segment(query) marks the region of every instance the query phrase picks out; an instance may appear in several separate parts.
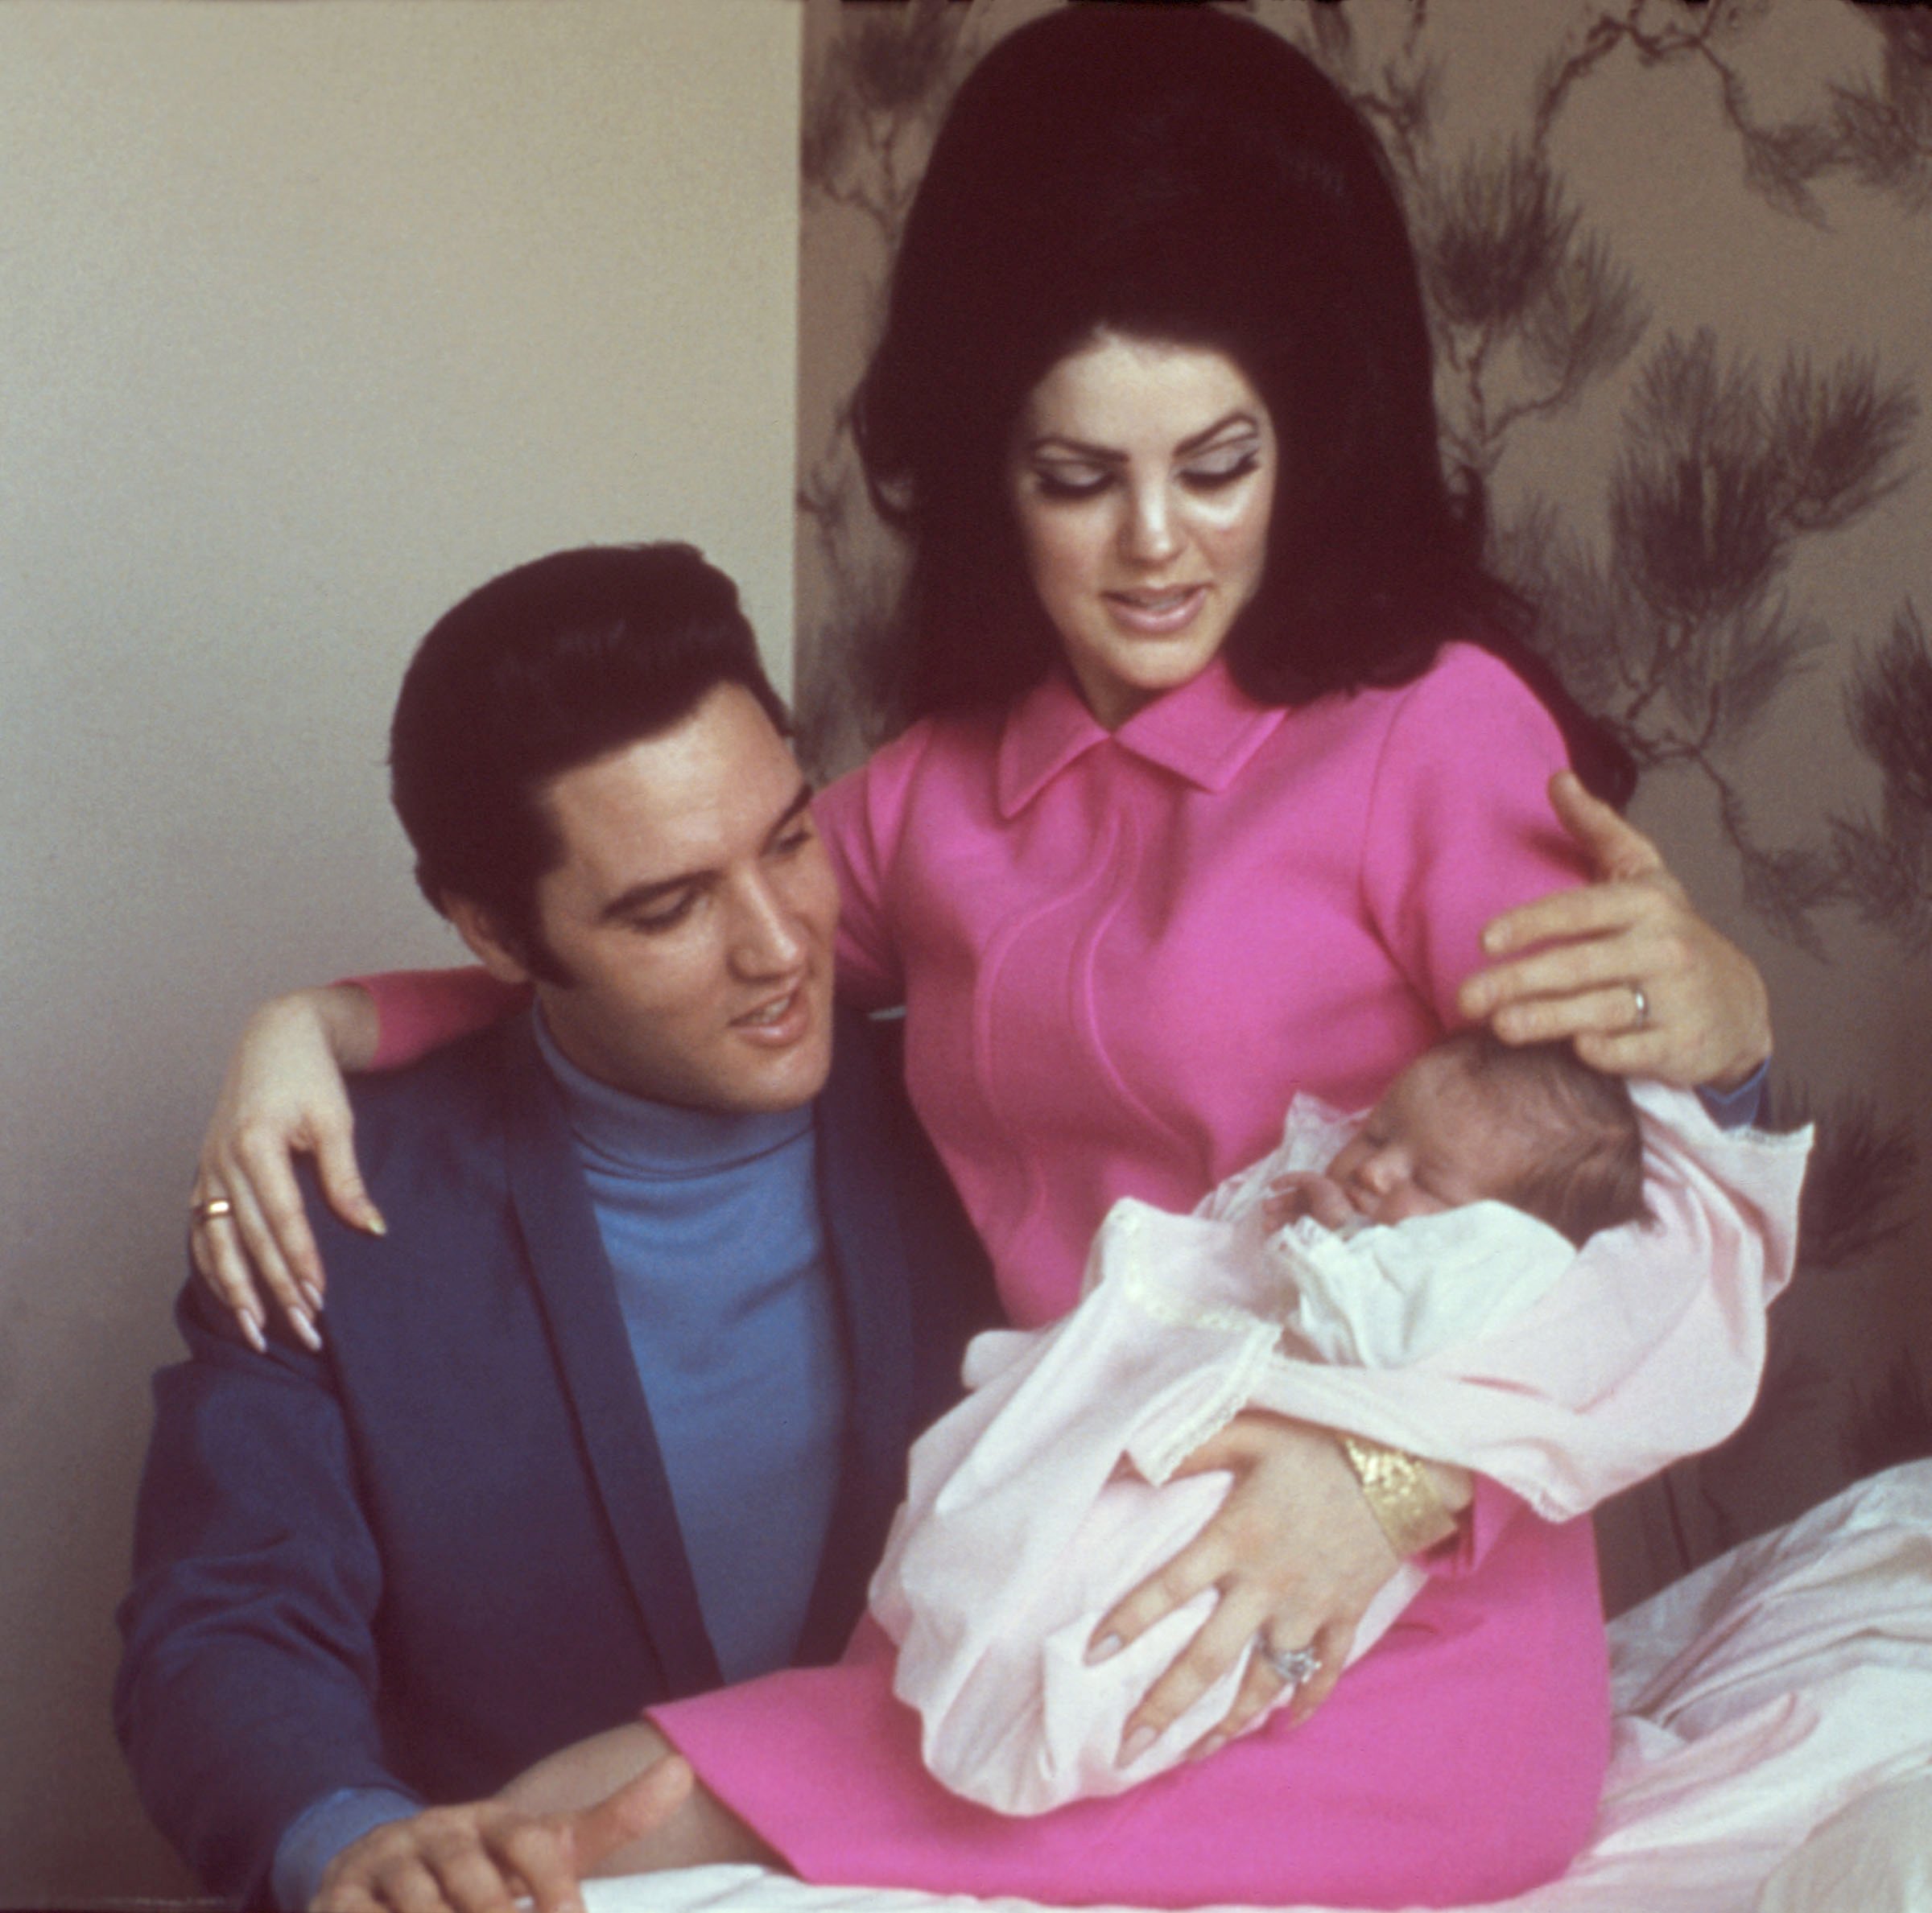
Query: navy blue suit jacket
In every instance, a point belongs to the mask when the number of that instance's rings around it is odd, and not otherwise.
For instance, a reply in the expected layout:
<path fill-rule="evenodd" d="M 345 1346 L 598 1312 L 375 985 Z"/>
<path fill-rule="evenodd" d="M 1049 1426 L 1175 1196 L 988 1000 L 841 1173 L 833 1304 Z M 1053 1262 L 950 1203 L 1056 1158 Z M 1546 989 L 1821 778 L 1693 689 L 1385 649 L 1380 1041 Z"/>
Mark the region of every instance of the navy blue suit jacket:
<path fill-rule="evenodd" d="M 307 1805 L 341 1787 L 400 1784 L 431 1801 L 479 1797 L 564 1744 L 719 1681 L 654 1435 L 559 1094 L 522 1016 L 354 1089 L 358 1152 L 390 1234 L 377 1239 L 341 1227 L 312 1194 L 310 1208 L 329 1276 L 325 1353 L 312 1356 L 279 1330 L 265 1356 L 243 1345 L 192 1280 L 177 1307 L 191 1358 L 155 1378 L 156 1421 L 138 1504 L 134 1582 L 120 1613 L 126 1646 L 115 1703 L 122 1742 L 152 1816 L 213 1888 L 261 1895 L 281 1833 Z M 840 1292 L 852 1387 L 842 1480 L 799 1659 L 834 1659 L 860 1613 L 918 1429 L 954 1399 L 964 1340 L 995 1313 L 982 1255 L 862 1019 L 840 1017 L 832 1077 L 815 1108 L 820 1202 Z"/>

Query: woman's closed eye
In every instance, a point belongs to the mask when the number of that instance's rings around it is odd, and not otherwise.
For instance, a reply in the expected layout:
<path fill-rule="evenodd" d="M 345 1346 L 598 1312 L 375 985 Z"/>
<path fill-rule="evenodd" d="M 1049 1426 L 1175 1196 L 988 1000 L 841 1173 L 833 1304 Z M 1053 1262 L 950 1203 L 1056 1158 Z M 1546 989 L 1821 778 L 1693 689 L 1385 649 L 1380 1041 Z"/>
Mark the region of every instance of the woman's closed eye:
<path fill-rule="evenodd" d="M 1053 468 L 1042 467 L 1034 468 L 1034 479 L 1040 494 L 1046 498 L 1071 501 L 1097 497 L 1113 483 L 1115 475 L 1105 470 L 1084 467 Z"/>
<path fill-rule="evenodd" d="M 1180 472 L 1180 481 L 1191 490 L 1200 493 L 1211 493 L 1224 489 L 1254 473 L 1259 468 L 1261 456 L 1259 447 L 1253 447 L 1190 464 Z"/>
<path fill-rule="evenodd" d="M 1260 468 L 1261 448 L 1251 447 L 1206 457 L 1182 468 L 1176 476 L 1179 483 L 1188 491 L 1199 494 L 1211 494 L 1227 489 L 1253 475 Z M 1039 493 L 1046 498 L 1066 501 L 1088 500 L 1099 496 L 1117 483 L 1117 474 L 1106 469 L 1085 467 L 1051 468 L 1037 466 L 1034 476 Z"/>

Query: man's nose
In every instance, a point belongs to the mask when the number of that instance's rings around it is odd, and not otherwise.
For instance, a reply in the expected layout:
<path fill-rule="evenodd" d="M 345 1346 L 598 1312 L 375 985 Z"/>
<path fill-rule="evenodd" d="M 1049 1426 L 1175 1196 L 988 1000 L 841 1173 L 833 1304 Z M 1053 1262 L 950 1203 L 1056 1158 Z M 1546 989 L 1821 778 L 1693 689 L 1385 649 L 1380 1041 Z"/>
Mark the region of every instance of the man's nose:
<path fill-rule="evenodd" d="M 732 958 L 742 975 L 758 977 L 783 974 L 802 963 L 807 946 L 798 917 L 781 890 L 762 877 L 746 881 L 736 901 Z"/>

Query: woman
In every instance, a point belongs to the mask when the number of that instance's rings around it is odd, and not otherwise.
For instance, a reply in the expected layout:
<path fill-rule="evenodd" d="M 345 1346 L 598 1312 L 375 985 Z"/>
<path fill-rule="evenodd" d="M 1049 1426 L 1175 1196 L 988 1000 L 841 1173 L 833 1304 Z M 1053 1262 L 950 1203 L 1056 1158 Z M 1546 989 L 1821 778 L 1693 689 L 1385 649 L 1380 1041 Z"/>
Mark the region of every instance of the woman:
<path fill-rule="evenodd" d="M 1096 1223 L 1118 1196 L 1183 1209 L 1271 1140 L 1292 1087 L 1356 1107 L 1459 1017 L 1492 1017 L 1505 1038 L 1568 1035 L 1600 1066 L 1731 1087 L 1761 1066 L 1769 1045 L 1761 985 L 1748 961 L 1702 924 L 1643 841 L 1570 784 L 1557 786 L 1563 818 L 1612 881 L 1545 897 L 1575 883 L 1575 853 L 1550 822 L 1546 781 L 1564 761 L 1555 725 L 1506 666 L 1508 597 L 1479 568 L 1476 530 L 1443 485 L 1414 262 L 1364 129 L 1320 75 L 1272 34 L 1199 10 L 1075 9 L 1003 40 L 963 87 L 938 142 L 897 262 L 886 331 L 855 415 L 873 493 L 913 551 L 903 691 L 918 722 L 821 801 L 817 815 L 839 867 L 842 980 L 861 1000 L 904 1002 L 909 1088 L 992 1253 L 1005 1305 L 1017 1322 L 1049 1320 L 1070 1306 Z M 1425 1557 L 1432 1585 L 1311 1720 L 1397 1558 L 1389 1477 L 1427 1496 L 1402 1457 L 1373 1457 L 1361 1481 L 1324 1432 L 1251 1416 L 1201 1451 L 1238 1478 L 1220 1518 L 1192 1547 L 1103 1623 L 1100 1650 L 1217 1585 L 1219 1605 L 1131 1722 L 1127 1746 L 1172 1717 L 1257 1633 L 1279 1664 L 1259 1655 L 1216 1742 L 1245 1724 L 1307 1654 L 1319 1670 L 1295 1708 L 1199 1763 L 1114 1800 L 1010 1824 L 945 1796 L 924 1775 L 876 1638 L 844 1666 L 783 1675 L 661 1711 L 547 1765 L 512 1791 L 530 1809 L 580 1805 L 636 1771 L 654 1816 L 678 1790 L 674 1743 L 704 1782 L 621 1865 L 774 1854 L 807 1877 L 1037 1898 L 1454 1903 L 1517 1891 L 1561 1870 L 1590 1825 L 1608 1742 L 1601 1620 L 1587 1525 L 1539 1523 L 1511 1497 L 1439 1470 L 1409 1545 L 1460 1535 Z M 244 1051 L 204 1161 L 202 1197 L 237 1205 L 197 1230 L 197 1253 L 233 1292 L 242 1277 L 238 1232 L 285 1302 L 303 1248 L 280 1157 L 312 1146 L 341 1204 L 355 1194 L 338 1092 L 300 1086 L 317 1049 L 312 1003 L 278 1008 Z M 529 1832 L 510 1808 L 464 1810 L 471 1858 Z M 326 997 L 367 1061 L 365 1005 Z"/>

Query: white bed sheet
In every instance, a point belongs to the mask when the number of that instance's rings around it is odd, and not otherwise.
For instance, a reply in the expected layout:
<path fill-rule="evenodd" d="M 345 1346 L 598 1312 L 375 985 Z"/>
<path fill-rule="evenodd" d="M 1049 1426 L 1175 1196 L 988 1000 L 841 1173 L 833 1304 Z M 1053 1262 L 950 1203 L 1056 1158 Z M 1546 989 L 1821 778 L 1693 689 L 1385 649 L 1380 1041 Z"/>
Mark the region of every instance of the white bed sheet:
<path fill-rule="evenodd" d="M 1496 1906 L 1519 1913 L 1921 1913 L 1932 1908 L 1932 1462 L 1922 1461 L 1859 1483 L 1786 1528 L 1743 1545 L 1621 1617 L 1611 1628 L 1616 1740 L 1607 1792 L 1591 1842 L 1562 1880 Z M 1026 1911 L 1030 1903 L 807 1885 L 754 1868 L 718 1868 L 589 1883 L 588 1913 L 933 1913 L 980 1907 Z"/>

